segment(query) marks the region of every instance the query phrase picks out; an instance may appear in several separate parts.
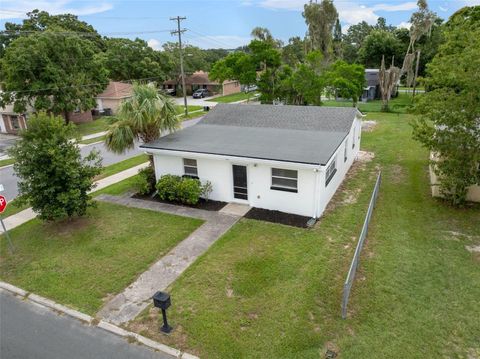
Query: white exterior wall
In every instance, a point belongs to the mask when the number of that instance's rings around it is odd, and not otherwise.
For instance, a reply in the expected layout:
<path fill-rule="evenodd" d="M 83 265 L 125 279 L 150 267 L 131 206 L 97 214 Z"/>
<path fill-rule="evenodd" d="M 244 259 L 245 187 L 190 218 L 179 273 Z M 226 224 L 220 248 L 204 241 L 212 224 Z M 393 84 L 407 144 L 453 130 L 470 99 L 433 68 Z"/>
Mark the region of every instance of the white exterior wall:
<path fill-rule="evenodd" d="M 211 181 L 213 189 L 210 198 L 218 201 L 246 203 L 254 207 L 280 211 L 307 216 L 313 216 L 314 212 L 314 185 L 316 173 L 313 168 L 309 169 L 299 168 L 291 164 L 276 164 L 268 165 L 256 162 L 250 159 L 239 159 L 229 160 L 220 158 L 216 159 L 205 158 L 190 154 L 180 156 L 173 154 L 155 154 L 154 158 L 157 179 L 166 174 L 184 176 L 183 158 L 196 159 L 197 163 L 198 176 L 202 182 Z M 271 190 L 271 168 L 293 169 L 298 171 L 298 193 L 275 190 Z M 248 201 L 234 198 L 233 189 L 233 176 L 232 165 L 242 165 L 247 167 L 248 195 Z"/>
<path fill-rule="evenodd" d="M 320 173 L 319 184 L 319 189 L 317 192 L 318 199 L 317 218 L 322 214 L 331 199 L 344 179 L 346 175 L 357 155 L 360 147 L 361 137 L 361 120 L 357 119 L 353 123 L 352 128 L 347 136 L 329 161 L 326 166 L 322 166 L 322 169 Z M 335 158 L 337 162 L 337 171 L 327 186 L 325 186 L 326 177 L 325 176 L 327 167 L 333 160 Z M 346 141 L 347 143 L 347 161 L 344 161 L 344 152 Z M 356 143 L 354 148 L 352 148 L 352 143 Z M 354 142 L 354 134 L 355 136 L 355 142 Z"/>
<path fill-rule="evenodd" d="M 341 183 L 358 153 L 360 145 L 361 129 L 361 119 L 356 119 L 348 136 L 347 161 L 344 162 L 345 139 L 341 144 L 326 166 L 313 166 L 271 161 L 267 161 L 190 153 L 183 153 L 171 151 L 160 151 L 154 154 L 155 167 L 157 179 L 166 174 L 184 176 L 183 158 L 196 159 L 197 163 L 198 176 L 202 182 L 211 181 L 213 189 L 210 198 L 218 201 L 246 203 L 253 207 L 275 210 L 311 217 L 319 218 Z M 271 168 L 276 168 L 296 170 L 298 174 L 298 193 L 270 189 L 271 185 Z M 232 165 L 242 165 L 247 167 L 248 195 L 248 201 L 235 199 L 233 193 L 233 178 Z M 333 158 L 337 158 L 337 171 L 329 184 L 325 187 L 325 171 Z M 354 129 L 355 127 L 355 146 L 352 150 Z"/>

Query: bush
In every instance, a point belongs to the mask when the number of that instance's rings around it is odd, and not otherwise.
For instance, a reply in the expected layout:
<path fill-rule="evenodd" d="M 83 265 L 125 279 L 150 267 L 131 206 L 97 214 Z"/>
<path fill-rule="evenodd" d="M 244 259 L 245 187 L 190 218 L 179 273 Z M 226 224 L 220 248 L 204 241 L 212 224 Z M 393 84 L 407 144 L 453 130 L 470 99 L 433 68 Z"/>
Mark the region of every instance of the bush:
<path fill-rule="evenodd" d="M 177 190 L 177 200 L 182 203 L 189 204 L 193 205 L 198 203 L 202 190 L 200 182 L 198 179 L 187 178 L 183 178 L 179 183 Z"/>
<path fill-rule="evenodd" d="M 173 175 L 163 175 L 157 183 L 156 186 L 160 199 L 175 202 L 194 205 L 198 203 L 203 188 L 202 187 L 199 180 L 185 177 L 185 178 Z"/>
<path fill-rule="evenodd" d="M 156 188 L 158 192 L 160 199 L 170 201 L 177 201 L 177 193 L 179 184 L 181 180 L 181 177 L 173 175 L 163 175 L 156 184 Z"/>
<path fill-rule="evenodd" d="M 152 192 L 155 187 L 156 180 L 155 175 L 154 169 L 150 166 L 147 167 L 138 171 L 138 179 L 137 186 L 139 193 L 144 195 L 149 194 Z"/>
<path fill-rule="evenodd" d="M 213 191 L 213 187 L 211 182 L 207 180 L 202 186 L 201 189 L 201 194 L 204 199 L 208 202 L 208 201 L 210 198 L 211 192 Z"/>
<path fill-rule="evenodd" d="M 50 221 L 85 215 L 88 208 L 95 204 L 88 193 L 94 188 L 93 180 L 101 171 L 101 161 L 98 152 L 93 151 L 82 159 L 79 147 L 71 140 L 75 135 L 75 127 L 71 124 L 65 125 L 63 118 L 51 116 L 43 112 L 29 118 L 28 128 L 20 133 L 20 138 L 10 150 L 10 155 L 15 159 L 14 170 L 19 180 L 18 185 L 20 196 L 15 201 L 19 205 L 26 204 L 32 207 L 40 219 Z"/>

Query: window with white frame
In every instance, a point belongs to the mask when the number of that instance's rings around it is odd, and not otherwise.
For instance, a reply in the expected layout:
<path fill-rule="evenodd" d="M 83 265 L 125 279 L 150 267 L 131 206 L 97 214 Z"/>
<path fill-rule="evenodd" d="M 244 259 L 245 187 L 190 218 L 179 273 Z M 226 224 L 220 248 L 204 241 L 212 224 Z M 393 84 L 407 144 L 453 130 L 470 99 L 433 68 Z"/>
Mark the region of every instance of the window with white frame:
<path fill-rule="evenodd" d="M 284 191 L 291 192 L 298 192 L 298 172 L 294 170 L 272 168 L 272 182 L 271 189 Z"/>
<path fill-rule="evenodd" d="M 188 159 L 184 158 L 183 160 L 184 168 L 184 173 L 187 177 L 188 176 L 198 177 L 197 162 L 197 160 L 193 159 Z"/>
<path fill-rule="evenodd" d="M 337 170 L 336 165 L 336 159 L 333 159 L 329 166 L 328 166 L 326 170 L 326 174 L 325 179 L 326 177 L 325 186 L 327 186 L 331 180 L 334 176 Z"/>
<path fill-rule="evenodd" d="M 344 162 L 346 162 L 348 157 L 348 136 L 345 141 L 344 156 Z"/>

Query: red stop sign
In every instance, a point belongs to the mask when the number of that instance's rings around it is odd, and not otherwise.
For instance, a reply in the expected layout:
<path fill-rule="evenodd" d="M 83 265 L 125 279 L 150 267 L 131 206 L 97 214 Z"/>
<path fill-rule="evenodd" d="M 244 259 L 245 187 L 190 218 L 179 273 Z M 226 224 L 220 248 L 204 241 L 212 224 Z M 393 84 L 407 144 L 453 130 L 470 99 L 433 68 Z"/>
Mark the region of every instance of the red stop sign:
<path fill-rule="evenodd" d="M 5 209 L 7 205 L 7 201 L 5 197 L 1 195 L 0 196 L 0 213 L 2 213 Z"/>

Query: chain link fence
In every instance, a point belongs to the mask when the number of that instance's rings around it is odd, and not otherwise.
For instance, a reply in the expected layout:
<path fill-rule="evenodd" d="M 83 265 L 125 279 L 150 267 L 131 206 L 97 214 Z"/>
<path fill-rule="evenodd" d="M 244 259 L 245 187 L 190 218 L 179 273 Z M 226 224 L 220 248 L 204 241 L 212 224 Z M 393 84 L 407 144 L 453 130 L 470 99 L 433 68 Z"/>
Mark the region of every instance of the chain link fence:
<path fill-rule="evenodd" d="M 380 185 L 381 181 L 381 172 L 379 172 L 371 198 L 365 220 L 360 234 L 358 243 L 355 251 L 354 256 L 349 269 L 347 277 L 345 281 L 343 290 L 342 307 L 342 318 L 346 320 L 347 314 L 347 307 L 351 290 L 359 264 L 361 252 L 368 232 L 369 223 L 375 206 L 378 195 Z"/>

